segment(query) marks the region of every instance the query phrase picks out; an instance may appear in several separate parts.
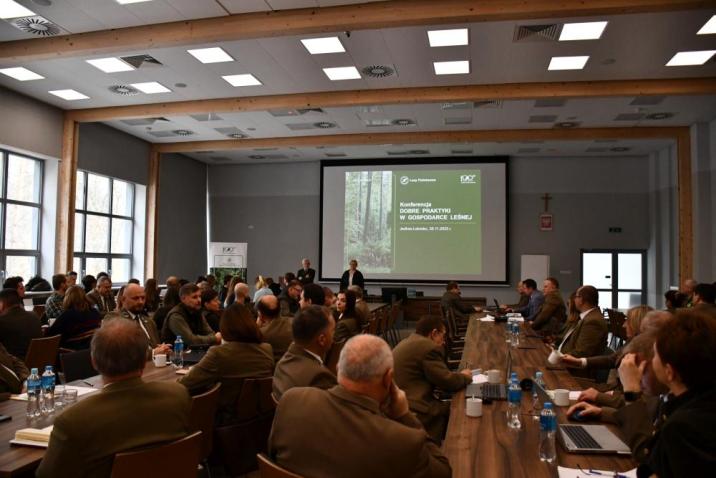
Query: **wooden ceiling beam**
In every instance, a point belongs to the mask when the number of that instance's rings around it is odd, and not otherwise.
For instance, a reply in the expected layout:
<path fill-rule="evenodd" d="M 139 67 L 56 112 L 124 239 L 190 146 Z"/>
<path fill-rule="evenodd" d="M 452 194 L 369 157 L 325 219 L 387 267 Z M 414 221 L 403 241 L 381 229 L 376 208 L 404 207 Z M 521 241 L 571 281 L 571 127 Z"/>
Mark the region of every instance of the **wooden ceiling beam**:
<path fill-rule="evenodd" d="M 348 107 L 390 104 L 408 104 L 496 100 L 517 100 L 547 98 L 581 98 L 649 96 L 700 95 L 716 94 L 716 78 L 687 78 L 681 79 L 619 80 L 571 82 L 552 82 L 422 87 L 320 92 L 197 100 L 75 110 L 68 110 L 67 114 L 76 122 L 92 122 L 131 118 L 173 116 L 203 113 L 239 112 L 322 107 Z"/>
<path fill-rule="evenodd" d="M 0 62 L 7 63 L 70 57 L 104 55 L 122 52 L 260 38 L 424 25 L 461 24 L 476 22 L 559 18 L 689 10 L 712 7 L 714 2 L 707 0 L 602 0 L 598 1 L 570 0 L 439 0 L 395 0 L 391 1 L 328 7 L 250 13 L 74 34 L 48 38 L 4 42 L 0 48 Z"/>
<path fill-rule="evenodd" d="M 164 143 L 155 143 L 153 147 L 155 151 L 162 153 L 186 153 L 190 152 L 238 150 L 270 147 L 276 148 L 329 146 L 343 146 L 409 144 L 454 143 L 492 142 L 541 141 L 612 139 L 676 139 L 688 131 L 688 127 L 636 127 L 634 128 L 586 128 L 564 129 L 532 129 L 412 132 L 347 134 L 262 138 L 234 140 L 224 140 Z"/>

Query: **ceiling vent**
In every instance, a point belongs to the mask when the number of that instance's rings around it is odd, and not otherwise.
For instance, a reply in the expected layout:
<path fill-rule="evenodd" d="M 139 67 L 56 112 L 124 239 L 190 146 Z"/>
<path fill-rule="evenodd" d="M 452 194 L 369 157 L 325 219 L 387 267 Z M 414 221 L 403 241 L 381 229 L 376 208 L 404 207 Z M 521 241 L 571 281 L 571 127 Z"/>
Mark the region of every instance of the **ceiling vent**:
<path fill-rule="evenodd" d="M 540 148 L 521 148 L 517 150 L 518 155 L 519 154 L 538 153 L 540 150 Z"/>
<path fill-rule="evenodd" d="M 441 105 L 441 109 L 444 110 L 462 110 L 469 109 L 473 107 L 473 104 L 469 102 L 455 102 L 451 103 L 444 103 Z"/>
<path fill-rule="evenodd" d="M 201 122 L 214 121 L 219 121 L 223 119 L 221 117 L 214 113 L 207 113 L 205 114 L 198 114 L 190 115 L 191 117 L 197 121 Z"/>
<path fill-rule="evenodd" d="M 513 41 L 516 42 L 550 42 L 557 41 L 560 31 L 560 24 L 544 24 L 542 25 L 526 25 L 516 26 Z"/>
<path fill-rule="evenodd" d="M 392 124 L 391 120 L 387 119 L 367 119 L 369 120 L 364 120 L 364 123 L 366 127 L 384 127 L 389 126 Z"/>
<path fill-rule="evenodd" d="M 399 126 L 415 126 L 416 122 L 414 120 L 405 118 L 400 118 L 402 119 L 395 119 L 391 121 L 392 125 Z"/>
<path fill-rule="evenodd" d="M 372 65 L 364 67 L 361 71 L 364 75 L 371 78 L 383 78 L 391 76 L 395 74 L 395 70 L 392 66 L 380 65 Z"/>
<path fill-rule="evenodd" d="M 257 160 L 261 160 L 266 159 L 266 156 L 260 155 L 249 155 L 249 158 L 252 159 Z"/>
<path fill-rule="evenodd" d="M 627 147 L 614 147 L 610 148 L 611 153 L 612 152 L 625 152 L 630 151 L 631 148 Z"/>
<path fill-rule="evenodd" d="M 115 94 L 122 96 L 131 96 L 138 95 L 139 91 L 135 88 L 129 85 L 113 85 L 108 88 L 109 91 Z"/>
<path fill-rule="evenodd" d="M 654 113 L 646 115 L 645 119 L 652 120 L 662 120 L 671 118 L 675 116 L 675 114 L 674 113 L 662 112 L 657 112 L 659 113 Z"/>
<path fill-rule="evenodd" d="M 473 102 L 474 108 L 484 109 L 489 108 L 502 108 L 503 103 L 502 100 L 486 100 L 482 101 Z"/>
<path fill-rule="evenodd" d="M 280 154 L 276 154 L 272 155 L 250 155 L 249 158 L 252 159 L 256 160 L 273 159 L 286 159 L 289 157 L 288 156 Z"/>
<path fill-rule="evenodd" d="M 347 154 L 345 153 L 335 152 L 337 153 L 325 153 L 325 156 L 329 158 L 334 158 L 347 157 Z"/>
<path fill-rule="evenodd" d="M 528 122 L 531 123 L 550 123 L 555 122 L 558 116 L 556 115 L 532 115 L 531 117 L 530 115 Z"/>
<path fill-rule="evenodd" d="M 153 125 L 158 122 L 165 122 L 169 123 L 170 121 L 169 119 L 162 117 L 155 117 L 151 118 L 139 118 L 123 120 L 119 120 L 123 123 L 130 126 L 148 126 Z"/>
<path fill-rule="evenodd" d="M 614 119 L 614 121 L 638 121 L 644 118 L 645 115 L 642 113 L 624 113 L 617 115 Z"/>
<path fill-rule="evenodd" d="M 30 16 L 28 17 L 16 18 L 9 21 L 16 28 L 27 33 L 43 37 L 55 36 L 62 33 L 62 29 L 57 25 L 41 16 Z"/>
<path fill-rule="evenodd" d="M 472 154 L 474 150 L 470 149 L 452 149 L 451 152 L 453 154 Z"/>
<path fill-rule="evenodd" d="M 630 105 L 635 106 L 654 106 L 660 104 L 664 101 L 665 97 L 663 96 L 644 96 L 642 97 L 637 97 L 633 99 L 630 103 Z"/>
<path fill-rule="evenodd" d="M 188 136 L 196 134 L 193 131 L 185 129 L 178 129 L 171 131 L 175 134 L 179 136 Z"/>
<path fill-rule="evenodd" d="M 299 109 L 276 109 L 268 110 L 269 114 L 275 117 L 292 117 L 304 115 L 309 114 L 325 114 L 324 110 L 320 108 L 301 108 Z"/>
<path fill-rule="evenodd" d="M 141 55 L 137 55 L 131 56 L 121 57 L 122 60 L 137 69 L 144 67 L 151 66 L 162 66 L 164 65 L 153 57 L 147 54 L 143 54 Z"/>
<path fill-rule="evenodd" d="M 226 127 L 222 128 L 215 128 L 215 131 L 223 135 L 233 139 L 243 139 L 248 137 L 248 135 L 239 129 L 235 127 Z"/>
<path fill-rule="evenodd" d="M 468 125 L 472 123 L 472 118 L 470 117 L 448 117 L 444 118 L 444 124 L 447 125 Z"/>
<path fill-rule="evenodd" d="M 421 155 L 430 154 L 430 150 L 425 150 L 419 149 L 417 150 L 393 151 L 388 151 L 387 154 L 393 156 L 400 156 L 417 155 Z"/>
<path fill-rule="evenodd" d="M 545 107 L 564 107 L 567 101 L 568 100 L 560 98 L 544 98 L 535 100 L 534 107 L 540 108 Z"/>
<path fill-rule="evenodd" d="M 293 131 L 297 131 L 308 130 L 316 129 L 316 126 L 312 123 L 290 123 L 285 125 L 287 128 Z"/>
<path fill-rule="evenodd" d="M 570 121 L 567 121 L 563 122 L 555 123 L 554 126 L 556 128 L 575 128 L 581 124 L 578 122 Z"/>
<path fill-rule="evenodd" d="M 311 114 L 325 114 L 324 110 L 320 108 L 300 108 L 296 110 L 300 115 Z"/>
<path fill-rule="evenodd" d="M 178 135 L 172 131 L 150 131 L 149 134 L 155 137 L 160 138 L 174 137 Z"/>
<path fill-rule="evenodd" d="M 313 124 L 316 128 L 323 129 L 331 129 L 337 127 L 335 123 L 323 121 L 324 122 L 317 122 Z"/>

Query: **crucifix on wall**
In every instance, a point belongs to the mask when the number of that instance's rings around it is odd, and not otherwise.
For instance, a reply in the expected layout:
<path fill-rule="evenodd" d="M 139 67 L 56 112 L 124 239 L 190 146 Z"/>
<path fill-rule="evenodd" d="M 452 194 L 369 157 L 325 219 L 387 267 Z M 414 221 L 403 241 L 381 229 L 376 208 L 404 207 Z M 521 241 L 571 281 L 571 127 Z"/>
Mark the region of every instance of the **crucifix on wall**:
<path fill-rule="evenodd" d="M 552 231 L 553 227 L 553 214 L 548 213 L 549 203 L 553 198 L 549 193 L 545 193 L 541 198 L 544 202 L 544 212 L 540 216 L 540 231 Z"/>

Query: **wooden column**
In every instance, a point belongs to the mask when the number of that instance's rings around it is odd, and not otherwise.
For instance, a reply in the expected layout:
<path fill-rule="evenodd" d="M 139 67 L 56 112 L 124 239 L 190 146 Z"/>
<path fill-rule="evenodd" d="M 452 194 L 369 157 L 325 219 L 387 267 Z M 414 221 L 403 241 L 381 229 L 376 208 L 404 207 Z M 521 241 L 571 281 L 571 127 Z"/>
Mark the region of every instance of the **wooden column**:
<path fill-rule="evenodd" d="M 693 273 L 693 218 L 692 211 L 693 205 L 691 159 L 691 144 L 690 131 L 689 127 L 683 127 L 677 136 L 677 172 L 678 176 L 679 242 L 679 274 L 680 282 L 692 277 Z"/>
<path fill-rule="evenodd" d="M 55 273 L 64 273 L 72 268 L 73 258 L 76 184 L 78 157 L 79 123 L 65 114 L 63 126 L 62 148 L 58 176 L 55 249 Z"/>
<path fill-rule="evenodd" d="M 156 274 L 157 256 L 157 238 L 158 216 L 159 185 L 160 165 L 161 153 L 153 147 L 150 153 L 149 164 L 148 186 L 147 186 L 145 242 L 145 279 L 154 278 Z"/>

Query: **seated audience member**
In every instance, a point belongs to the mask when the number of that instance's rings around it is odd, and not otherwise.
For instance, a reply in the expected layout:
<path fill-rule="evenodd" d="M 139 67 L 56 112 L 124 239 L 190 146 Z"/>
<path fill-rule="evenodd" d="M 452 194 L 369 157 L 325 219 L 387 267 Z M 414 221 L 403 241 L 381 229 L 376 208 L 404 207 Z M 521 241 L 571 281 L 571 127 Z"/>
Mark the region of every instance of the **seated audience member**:
<path fill-rule="evenodd" d="M 297 313 L 292 322 L 292 333 L 294 341 L 277 364 L 274 374 L 273 395 L 278 401 L 286 391 L 294 387 L 315 387 L 325 389 L 330 388 L 337 384 L 335 376 L 329 369 L 325 367 L 323 362 L 325 355 L 332 346 L 335 323 L 331 314 L 321 306 L 313 305 Z"/>
<path fill-rule="evenodd" d="M 534 330 L 550 335 L 558 332 L 564 326 L 566 319 L 566 307 L 559 288 L 559 284 L 556 278 L 549 277 L 543 281 L 543 288 L 544 300 L 537 313 L 534 317 L 526 319 L 529 326 Z"/>
<path fill-rule="evenodd" d="M 311 264 L 309 259 L 305 258 L 302 261 L 302 268 L 297 271 L 296 275 L 296 279 L 304 285 L 309 284 L 314 282 L 315 276 L 316 271 L 310 267 Z"/>
<path fill-rule="evenodd" d="M 264 278 L 260 274 L 256 280 L 255 287 L 255 291 L 252 302 L 257 303 L 262 296 L 269 295 L 273 295 L 273 293 L 267 284 Z"/>
<path fill-rule="evenodd" d="M 40 320 L 35 313 L 25 311 L 22 300 L 16 290 L 7 288 L 0 291 L 0 340 L 7 350 L 9 354 L 24 360 L 27 350 L 32 339 L 42 337 L 42 332 Z"/>
<path fill-rule="evenodd" d="M 211 289 L 216 290 L 217 283 L 217 279 L 215 275 L 213 274 L 207 274 L 206 277 L 206 281 Z"/>
<path fill-rule="evenodd" d="M 350 290 L 346 290 L 338 293 L 336 303 L 336 308 L 334 315 L 336 322 L 336 327 L 334 337 L 334 342 L 341 342 L 361 333 L 361 325 L 355 310 L 355 294 Z"/>
<path fill-rule="evenodd" d="M 30 279 L 26 285 L 26 290 L 33 292 L 43 292 L 52 291 L 52 287 L 50 283 L 45 279 L 39 275 L 36 275 Z M 46 299 L 41 297 L 33 297 L 32 301 L 34 306 L 43 305 L 45 304 Z"/>
<path fill-rule="evenodd" d="M 467 305 L 462 302 L 460 288 L 457 282 L 451 281 L 446 284 L 446 290 L 441 299 L 441 306 L 446 315 L 450 309 L 453 311 L 455 319 L 459 321 L 464 321 L 468 319 L 469 315 L 477 311 L 477 307 Z"/>
<path fill-rule="evenodd" d="M 608 332 L 607 324 L 598 306 L 598 291 L 592 286 L 586 285 L 579 288 L 575 296 L 575 306 L 580 312 L 578 320 L 568 328 L 562 337 L 558 347 L 558 351 L 578 358 L 604 354 Z"/>
<path fill-rule="evenodd" d="M 0 402 L 9 398 L 6 394 L 18 394 L 22 393 L 23 383 L 29 375 L 29 371 L 23 361 L 7 352 L 4 346 L 0 343 Z"/>
<path fill-rule="evenodd" d="M 516 290 L 518 294 L 518 303 L 511 306 L 508 308 L 515 309 L 520 309 L 527 306 L 529 303 L 530 296 L 524 286 L 524 281 L 519 281 L 516 287 Z"/>
<path fill-rule="evenodd" d="M 85 275 L 81 280 L 82 285 L 86 294 L 92 292 L 95 288 L 97 284 L 97 279 L 92 275 Z"/>
<path fill-rule="evenodd" d="M 664 294 L 665 302 L 665 307 L 667 311 L 674 313 L 678 309 L 684 307 L 688 298 L 686 295 L 676 290 L 669 290 Z"/>
<path fill-rule="evenodd" d="M 87 298 L 90 302 L 99 312 L 102 317 L 108 313 L 117 310 L 117 305 L 112 290 L 112 282 L 110 278 L 106 276 L 98 277 L 95 289 L 87 294 Z"/>
<path fill-rule="evenodd" d="M 186 347 L 197 345 L 215 345 L 221 342 L 221 334 L 213 331 L 201 314 L 201 297 L 199 289 L 195 284 L 187 283 L 179 289 L 180 303 L 170 311 L 164 323 L 161 336 L 164 342 L 173 344 L 177 335 L 181 336 Z"/>
<path fill-rule="evenodd" d="M 363 290 L 359 286 L 355 285 L 349 287 L 348 290 L 352 291 L 356 297 L 355 311 L 361 325 L 367 324 L 370 318 L 370 310 L 368 305 L 365 301 L 363 295 Z"/>
<path fill-rule="evenodd" d="M 206 289 L 201 292 L 201 314 L 214 332 L 219 332 L 220 326 L 220 320 L 222 313 L 218 296 L 218 293 L 212 289 Z"/>
<path fill-rule="evenodd" d="M 68 271 L 66 274 L 67 279 L 68 283 L 68 288 L 72 286 L 77 285 L 78 274 L 74 271 Z"/>
<path fill-rule="evenodd" d="M 716 286 L 708 283 L 700 283 L 694 288 L 693 297 L 693 303 L 692 307 L 708 314 L 715 318 L 716 318 Z"/>
<path fill-rule="evenodd" d="M 19 276 L 14 276 L 6 279 L 3 283 L 3 289 L 12 289 L 16 290 L 21 299 L 24 299 L 25 295 L 26 289 L 24 285 L 24 279 Z"/>
<path fill-rule="evenodd" d="M 263 338 L 248 307 L 242 304 L 234 304 L 225 310 L 221 320 L 221 333 L 224 340 L 221 345 L 210 348 L 201 361 L 192 367 L 187 375 L 179 380 L 192 394 L 202 393 L 217 383 L 222 382 L 217 415 L 217 425 L 225 425 L 232 422 L 235 418 L 236 401 L 241 390 L 241 379 L 253 377 L 270 377 L 273 372 L 274 363 L 271 345 L 263 342 Z"/>
<path fill-rule="evenodd" d="M 467 369 L 460 372 L 451 372 L 445 363 L 444 350 L 446 329 L 441 318 L 436 316 L 424 316 L 417 322 L 416 331 L 397 345 L 393 351 L 395 378 L 396 385 L 405 391 L 411 410 L 421 422 L 430 436 L 438 443 L 442 440 L 450 411 L 450 402 L 437 399 L 435 395 L 436 389 L 452 392 L 460 391 L 473 381 L 471 370 Z"/>
<path fill-rule="evenodd" d="M 146 299 L 145 302 L 145 311 L 150 314 L 156 312 L 159 307 L 161 303 L 160 291 L 159 290 L 157 280 L 153 278 L 145 280 L 145 285 L 144 287 Z"/>
<path fill-rule="evenodd" d="M 238 286 L 243 283 L 241 277 L 235 276 L 230 282 L 230 287 L 226 297 L 223 303 L 225 309 L 231 305 L 236 302 L 236 295 Z M 248 287 L 245 288 L 241 287 L 238 289 L 243 292 L 245 290 L 248 296 Z"/>
<path fill-rule="evenodd" d="M 274 295 L 277 296 L 281 293 L 281 287 L 278 283 L 274 282 L 273 278 L 269 277 L 265 277 L 265 281 L 267 285 Z"/>
<path fill-rule="evenodd" d="M 70 286 L 65 293 L 62 307 L 63 311 L 50 327 L 47 332 L 46 336 L 61 335 L 60 347 L 76 350 L 89 348 L 92 337 L 96 329 L 101 326 L 101 318 L 97 310 L 90 306 L 82 287 L 78 286 Z"/>
<path fill-rule="evenodd" d="M 277 297 L 270 295 L 260 298 L 256 306 L 258 314 L 257 324 L 262 332 L 264 341 L 268 343 L 272 346 L 274 357 L 276 364 L 281 359 L 293 341 L 291 318 L 280 316 L 280 309 Z"/>
<path fill-rule="evenodd" d="M 232 275 L 224 275 L 222 285 L 219 291 L 219 300 L 222 307 L 228 295 L 229 291 L 230 283 L 232 279 Z"/>
<path fill-rule="evenodd" d="M 674 317 L 670 312 L 664 311 L 659 311 L 655 310 L 647 313 L 642 320 L 640 326 L 640 333 L 656 331 L 662 327 L 667 321 Z"/>
<path fill-rule="evenodd" d="M 530 322 L 534 320 L 537 316 L 544 301 L 544 295 L 541 291 L 537 289 L 537 283 L 532 279 L 529 278 L 522 281 L 523 287 L 523 293 L 528 299 L 527 304 L 520 307 L 512 308 L 504 306 L 508 311 L 522 314 L 526 321 Z"/>
<path fill-rule="evenodd" d="M 141 282 L 136 278 L 131 278 L 128 280 L 128 284 L 132 284 L 141 285 Z"/>
<path fill-rule="evenodd" d="M 299 300 L 303 289 L 302 285 L 296 280 L 292 280 L 278 297 L 282 316 L 293 316 L 300 308 Z"/>
<path fill-rule="evenodd" d="M 362 290 L 365 286 L 363 274 L 357 268 L 358 264 L 357 260 L 353 259 L 349 261 L 349 269 L 344 272 L 340 280 L 340 286 L 339 290 L 342 291 L 353 285 L 358 285 Z"/>
<path fill-rule="evenodd" d="M 325 299 L 324 300 L 324 304 L 326 307 L 331 308 L 335 307 L 335 301 L 336 297 L 332 289 L 326 286 L 323 287 L 324 295 Z"/>
<path fill-rule="evenodd" d="M 294 388 L 285 393 L 278 405 L 270 437 L 268 450 L 271 458 L 281 466 L 303 476 L 318 478 L 341 476 L 341 478 L 450 477 L 452 472 L 448 460 L 428 436 L 420 423 L 410 411 L 406 394 L 393 382 L 393 359 L 389 346 L 381 339 L 372 335 L 361 335 L 351 339 L 342 350 L 338 365 L 338 385 L 328 390 L 312 388 Z M 316 443 L 340 445 L 340 452 L 328 452 Z M 310 440 L 306 436 L 306 430 L 310 430 Z"/>
<path fill-rule="evenodd" d="M 691 307 L 693 304 L 693 293 L 695 288 L 698 284 L 697 280 L 691 279 L 685 279 L 682 283 L 680 287 L 679 291 L 686 296 L 686 300 L 683 307 Z"/>
<path fill-rule="evenodd" d="M 64 296 L 68 286 L 67 280 L 65 274 L 56 274 L 52 276 L 53 293 L 48 298 L 45 305 L 45 314 L 48 320 L 55 319 L 63 312 L 63 306 Z"/>
<path fill-rule="evenodd" d="M 286 272 L 283 277 L 283 279 L 281 283 L 281 289 L 282 291 L 286 289 L 292 281 L 297 280 L 295 274 L 291 272 Z"/>
<path fill-rule="evenodd" d="M 322 306 L 325 302 L 325 295 L 322 287 L 316 284 L 310 283 L 303 286 L 299 301 L 299 305 L 300 309 L 306 308 L 311 305 L 317 305 Z"/>
<path fill-rule="evenodd" d="M 91 359 L 94 367 L 102 375 L 104 387 L 56 416 L 47 451 L 36 473 L 37 478 L 64 477 L 110 477 L 115 453 L 156 444 L 166 443 L 186 436 L 190 432 L 189 416 L 191 400 L 186 388 L 176 383 L 165 381 L 145 382 L 141 379 L 146 362 L 146 340 L 142 331 L 125 319 L 107 320 L 96 333 L 91 344 Z"/>
<path fill-rule="evenodd" d="M 167 288 L 172 288 L 177 290 L 177 291 L 181 288 L 180 279 L 177 277 L 172 275 L 172 276 L 167 277 L 167 278 L 165 282 Z"/>
<path fill-rule="evenodd" d="M 104 320 L 119 318 L 127 319 L 133 321 L 142 331 L 147 340 L 148 346 L 154 353 L 169 353 L 173 347 L 169 344 L 161 344 L 160 335 L 154 321 L 145 314 L 145 291 L 141 286 L 134 284 L 129 284 L 125 289 L 122 309 L 106 314 Z"/>
<path fill-rule="evenodd" d="M 162 300 L 162 305 L 157 310 L 152 317 L 155 323 L 157 330 L 161 332 L 163 329 L 163 325 L 169 312 L 177 305 L 181 302 L 179 296 L 179 290 L 174 288 L 168 288 Z"/>

